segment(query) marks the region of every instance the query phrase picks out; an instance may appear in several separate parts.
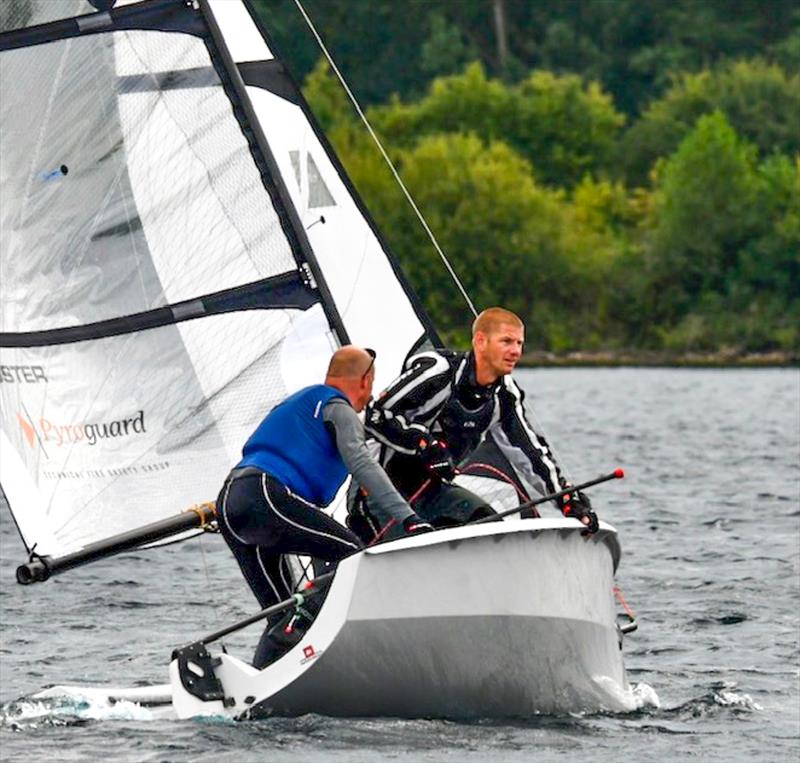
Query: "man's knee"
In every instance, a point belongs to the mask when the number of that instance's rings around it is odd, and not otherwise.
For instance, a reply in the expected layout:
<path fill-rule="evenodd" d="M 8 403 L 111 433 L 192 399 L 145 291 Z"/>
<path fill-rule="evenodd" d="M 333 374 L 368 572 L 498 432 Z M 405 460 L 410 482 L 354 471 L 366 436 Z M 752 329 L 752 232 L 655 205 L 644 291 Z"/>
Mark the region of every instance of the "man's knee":
<path fill-rule="evenodd" d="M 421 501 L 415 508 L 418 514 L 437 528 L 460 526 L 477 519 L 495 515 L 494 509 L 481 497 L 457 485 L 443 485 L 440 490 L 426 501 Z"/>

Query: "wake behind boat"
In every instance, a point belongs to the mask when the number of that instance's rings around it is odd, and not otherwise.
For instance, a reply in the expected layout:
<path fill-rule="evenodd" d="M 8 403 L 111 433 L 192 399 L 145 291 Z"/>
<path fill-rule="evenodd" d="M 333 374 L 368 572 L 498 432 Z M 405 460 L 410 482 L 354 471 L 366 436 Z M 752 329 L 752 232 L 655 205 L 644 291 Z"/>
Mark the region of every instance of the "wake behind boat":
<path fill-rule="evenodd" d="M 197 528 L 214 529 L 209 506 L 255 420 L 290 393 L 320 378 L 332 348 L 350 343 L 376 348 L 381 357 L 379 389 L 421 348 L 441 346 L 440 339 L 246 0 L 97 0 L 98 12 L 83 0 L 29 0 L 11 4 L 0 39 L 0 194 L 0 262 L 3 272 L 0 342 L 3 366 L 16 369 L 15 382 L 0 385 L 0 479 L 29 559 L 18 571 L 19 583 L 34 584 L 76 566 Z M 383 715 L 466 717 L 632 708 L 611 590 L 620 554 L 615 530 L 607 524 L 588 539 L 575 519 L 512 519 L 501 523 L 450 529 L 367 548 L 340 563 L 319 616 L 289 653 L 262 670 L 201 641 L 176 649 L 168 687 L 48 689 L 169 707 L 179 716 L 284 714 Z M 481 448 L 490 473 L 468 478 L 498 511 L 519 502 L 509 483 L 525 484 L 487 439 Z M 506 480 L 492 478 L 493 463 L 506 471 Z"/>

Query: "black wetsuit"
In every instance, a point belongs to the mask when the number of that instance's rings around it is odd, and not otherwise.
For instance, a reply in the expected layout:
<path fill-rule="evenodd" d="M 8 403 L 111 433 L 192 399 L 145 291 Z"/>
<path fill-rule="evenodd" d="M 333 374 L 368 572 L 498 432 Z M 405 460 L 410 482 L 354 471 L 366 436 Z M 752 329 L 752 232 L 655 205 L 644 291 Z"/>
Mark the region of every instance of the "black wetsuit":
<path fill-rule="evenodd" d="M 334 564 L 363 547 L 356 535 L 326 514 L 323 509 L 335 496 L 348 472 L 369 491 L 383 511 L 400 525 L 413 513 L 366 449 L 363 426 L 347 400 L 322 384 L 302 390 L 274 409 L 261 423 L 245 446 L 243 459 L 229 475 L 220 493 L 217 504 L 220 530 L 261 606 L 265 608 L 290 597 L 293 591 L 294 579 L 285 554 L 299 554 Z M 268 627 L 257 649 L 254 664 L 262 668 L 282 650 L 268 635 Z"/>
<path fill-rule="evenodd" d="M 467 520 L 477 511 L 482 511 L 482 502 L 469 500 L 470 493 L 462 488 L 432 480 L 420 456 L 420 441 L 434 437 L 445 441 L 457 464 L 466 458 L 489 436 L 527 486 L 542 494 L 558 491 L 565 482 L 545 439 L 535 431 L 525 416 L 522 392 L 510 376 L 505 376 L 488 385 L 479 385 L 475 379 L 475 354 L 443 350 L 420 353 L 408 360 L 403 373 L 367 409 L 365 429 L 380 445 L 379 459 L 394 483 L 405 497 L 412 498 L 419 494 L 412 506 L 419 516 L 437 525 L 457 524 Z"/>

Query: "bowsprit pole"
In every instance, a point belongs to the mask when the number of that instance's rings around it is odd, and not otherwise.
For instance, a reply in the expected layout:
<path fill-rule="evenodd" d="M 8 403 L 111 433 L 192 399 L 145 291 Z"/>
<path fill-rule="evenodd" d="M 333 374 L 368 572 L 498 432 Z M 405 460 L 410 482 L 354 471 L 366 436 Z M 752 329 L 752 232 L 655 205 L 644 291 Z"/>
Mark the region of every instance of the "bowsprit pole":
<path fill-rule="evenodd" d="M 61 572 L 126 551 L 138 549 L 143 546 L 192 529 L 208 529 L 215 520 L 216 516 L 214 503 L 204 503 L 173 516 L 131 531 L 123 533 L 89 545 L 78 551 L 61 557 L 41 556 L 33 552 L 28 562 L 19 566 L 16 571 L 17 582 L 23 585 L 27 585 L 48 580 L 52 576 Z"/>
<path fill-rule="evenodd" d="M 624 472 L 621 468 L 617 468 L 613 472 L 579 484 L 570 486 L 557 492 L 526 502 L 518 506 L 500 513 L 491 516 L 480 518 L 466 524 L 478 524 L 497 520 L 526 509 L 583 489 L 615 479 L 622 479 L 624 476 Z"/>

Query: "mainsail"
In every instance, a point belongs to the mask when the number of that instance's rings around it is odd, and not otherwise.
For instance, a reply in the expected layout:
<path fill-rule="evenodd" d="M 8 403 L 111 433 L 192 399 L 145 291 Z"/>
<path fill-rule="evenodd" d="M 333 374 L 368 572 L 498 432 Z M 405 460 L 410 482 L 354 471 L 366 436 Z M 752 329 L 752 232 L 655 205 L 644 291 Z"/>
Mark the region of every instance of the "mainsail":
<path fill-rule="evenodd" d="M 0 21 L 0 482 L 28 551 L 57 557 L 212 499 L 255 422 L 289 392 L 320 379 L 333 347 L 348 341 L 378 350 L 378 388 L 397 374 L 406 355 L 423 341 L 437 341 L 435 333 L 374 227 L 247 0 L 154 0 L 116 3 L 79 0 L 3 0 Z"/>

